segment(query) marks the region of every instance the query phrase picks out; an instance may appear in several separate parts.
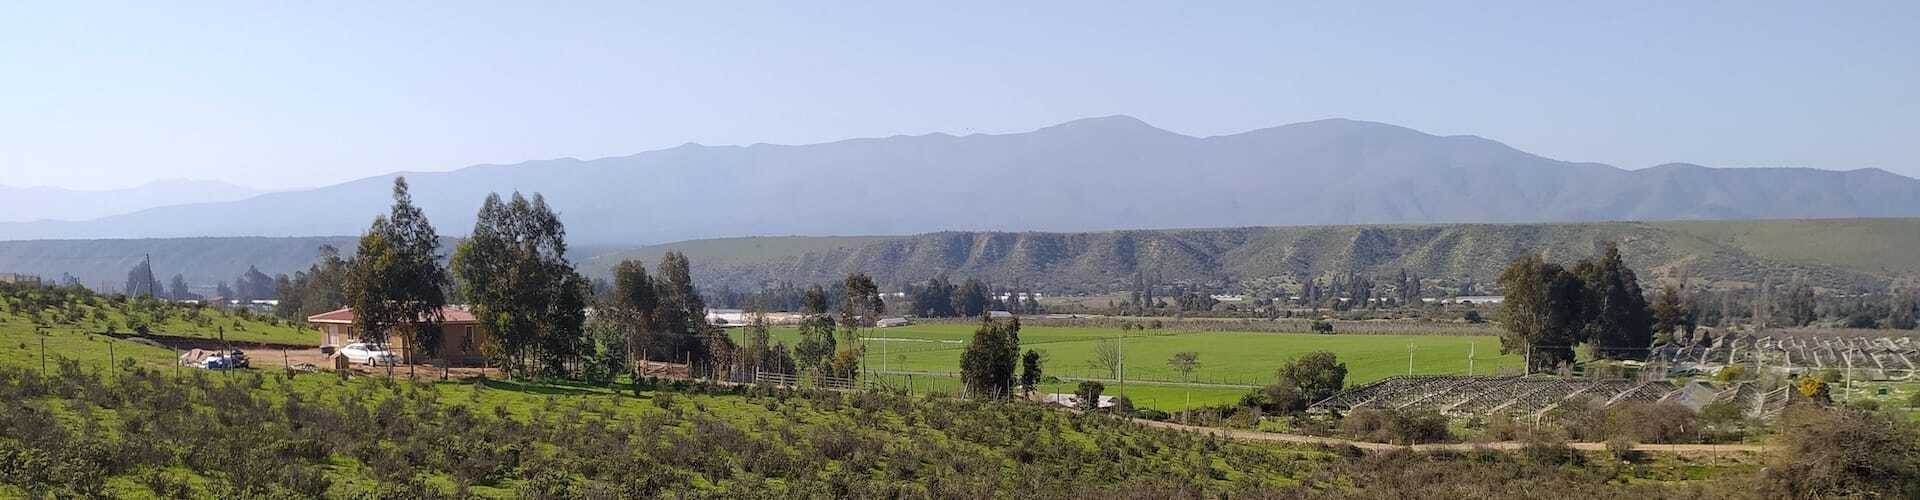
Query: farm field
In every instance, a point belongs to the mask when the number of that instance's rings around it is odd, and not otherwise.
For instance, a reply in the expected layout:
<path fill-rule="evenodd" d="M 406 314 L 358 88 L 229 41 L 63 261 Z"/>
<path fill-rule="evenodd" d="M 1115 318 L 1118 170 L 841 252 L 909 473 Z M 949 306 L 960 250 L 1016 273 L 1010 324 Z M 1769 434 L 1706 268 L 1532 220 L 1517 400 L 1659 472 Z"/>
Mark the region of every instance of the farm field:
<path fill-rule="evenodd" d="M 1045 372 L 1055 377 L 1110 379 L 1112 375 L 1088 366 L 1101 340 L 1121 337 L 1128 381 L 1187 381 L 1212 384 L 1261 385 L 1271 382 L 1275 368 L 1311 351 L 1333 351 L 1348 367 L 1347 384 L 1361 384 L 1408 372 L 1409 344 L 1412 348 L 1412 370 L 1416 374 L 1466 374 L 1469 368 L 1468 355 L 1474 353 L 1474 373 L 1494 373 L 1501 370 L 1518 370 L 1522 363 L 1520 355 L 1499 355 L 1498 338 L 1488 336 L 1360 335 L 1343 336 L 1302 333 L 1269 333 L 1163 330 L 1127 331 L 1111 328 L 1024 326 L 1021 332 L 1022 348 L 1040 351 L 1046 357 Z M 957 322 L 921 324 L 863 331 L 869 346 L 867 368 L 892 372 L 927 372 L 949 374 L 958 371 L 959 359 L 976 325 Z M 1108 394 L 1126 394 L 1136 405 L 1171 411 L 1185 408 L 1189 397 L 1192 405 L 1214 405 L 1238 400 L 1248 390 L 1234 387 L 1186 387 L 1132 383 L 1121 386 L 1109 383 Z M 1196 352 L 1201 366 L 1187 379 L 1166 363 L 1176 352 Z M 957 380 L 919 376 L 915 388 L 950 392 L 957 387 Z M 773 339 L 793 346 L 800 339 L 797 328 L 781 327 L 772 330 Z M 1044 387 L 1048 392 L 1071 392 L 1075 383 L 1069 381 Z"/>

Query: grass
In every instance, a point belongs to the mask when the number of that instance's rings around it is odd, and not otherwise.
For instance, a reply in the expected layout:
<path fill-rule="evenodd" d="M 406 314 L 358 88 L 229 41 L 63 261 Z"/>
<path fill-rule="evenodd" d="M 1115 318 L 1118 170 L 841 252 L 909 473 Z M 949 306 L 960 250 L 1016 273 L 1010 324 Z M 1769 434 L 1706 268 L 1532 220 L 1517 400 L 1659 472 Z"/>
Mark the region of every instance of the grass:
<path fill-rule="evenodd" d="M 1496 336 L 1363 335 L 1346 336 L 1303 333 L 1267 333 L 1167 330 L 1125 331 L 1113 328 L 1024 326 L 1020 335 L 1023 349 L 1040 350 L 1046 358 L 1045 373 L 1057 377 L 1111 379 L 1111 375 L 1088 365 L 1102 339 L 1122 338 L 1126 379 L 1138 381 L 1188 381 L 1219 384 L 1262 385 L 1272 382 L 1276 368 L 1311 351 L 1333 351 L 1348 368 L 1347 384 L 1357 385 L 1408 372 L 1409 345 L 1413 345 L 1412 366 L 1414 374 L 1465 374 L 1469 370 L 1468 353 L 1474 353 L 1473 372 L 1485 374 L 1521 368 L 1521 355 L 1500 355 Z M 895 328 L 863 330 L 868 346 L 867 368 L 877 370 L 949 373 L 958 372 L 959 360 L 976 325 L 961 323 L 927 323 Z M 1247 390 L 1236 388 L 1170 387 L 1136 383 L 1122 385 L 1109 383 L 1108 394 L 1126 394 L 1136 405 L 1170 411 L 1237 401 Z M 1177 372 L 1166 363 L 1176 352 L 1196 352 L 1201 366 L 1189 377 Z M 793 345 L 801 338 L 796 328 L 785 327 L 772 329 L 773 339 Z M 957 387 L 957 380 L 923 376 L 917 381 L 925 388 Z M 1072 392 L 1077 383 L 1069 381 L 1044 387 L 1048 392 Z"/>

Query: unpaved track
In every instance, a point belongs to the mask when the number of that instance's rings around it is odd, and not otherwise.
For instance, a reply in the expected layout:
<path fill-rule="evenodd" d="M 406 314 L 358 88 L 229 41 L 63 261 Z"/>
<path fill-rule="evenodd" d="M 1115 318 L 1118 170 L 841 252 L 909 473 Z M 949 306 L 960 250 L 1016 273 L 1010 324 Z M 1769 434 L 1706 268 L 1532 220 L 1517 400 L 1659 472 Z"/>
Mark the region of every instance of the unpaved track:
<path fill-rule="evenodd" d="M 1514 441 L 1483 443 L 1444 443 L 1405 445 L 1366 442 L 1324 437 L 1192 426 L 1144 419 L 1132 419 L 1136 423 L 1150 427 L 1200 433 L 1225 437 L 1233 440 L 1274 442 L 1336 446 L 1350 445 L 1368 451 L 1385 451 L 1406 449 L 1416 451 L 1469 451 L 1477 449 L 1516 450 L 1525 447 L 1527 443 Z M 1637 444 L 1633 450 L 1650 453 L 1699 454 L 1730 453 L 1762 453 L 1767 450 L 1767 446 L 1746 444 Z M 1606 443 L 1567 443 L 1572 448 L 1585 451 L 1606 451 Z"/>

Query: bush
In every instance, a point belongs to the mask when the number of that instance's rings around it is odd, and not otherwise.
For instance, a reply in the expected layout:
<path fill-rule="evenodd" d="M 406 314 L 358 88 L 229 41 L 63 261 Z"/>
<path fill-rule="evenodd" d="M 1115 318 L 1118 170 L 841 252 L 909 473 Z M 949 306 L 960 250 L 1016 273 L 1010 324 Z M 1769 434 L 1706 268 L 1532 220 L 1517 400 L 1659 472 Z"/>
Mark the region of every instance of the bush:
<path fill-rule="evenodd" d="M 1362 408 L 1347 415 L 1341 422 L 1341 430 L 1354 438 L 1367 441 L 1406 444 L 1445 442 L 1451 439 L 1447 418 L 1433 411 L 1399 411 L 1367 409 Z"/>
<path fill-rule="evenodd" d="M 1871 498 L 1920 498 L 1920 431 L 1914 423 L 1845 408 L 1826 408 L 1814 405 L 1793 405 L 1780 417 L 1779 426 L 1784 447 L 1780 462 L 1769 466 L 1764 473 L 1766 494 L 1778 498 L 1866 497 Z"/>
<path fill-rule="evenodd" d="M 1324 334 L 1335 334 L 1334 324 L 1321 320 L 1316 320 L 1311 325 L 1311 331 L 1315 333 Z"/>
<path fill-rule="evenodd" d="M 1104 390 L 1104 385 L 1098 381 L 1082 381 L 1078 386 L 1075 392 L 1075 396 L 1078 403 L 1078 407 L 1083 410 L 1092 410 L 1098 408 L 1099 398 Z"/>
<path fill-rule="evenodd" d="M 1640 458 L 1640 453 L 1634 449 L 1636 443 L 1632 440 L 1624 436 L 1616 436 L 1606 441 L 1606 447 L 1610 454 L 1617 460 L 1625 462 L 1637 462 Z"/>

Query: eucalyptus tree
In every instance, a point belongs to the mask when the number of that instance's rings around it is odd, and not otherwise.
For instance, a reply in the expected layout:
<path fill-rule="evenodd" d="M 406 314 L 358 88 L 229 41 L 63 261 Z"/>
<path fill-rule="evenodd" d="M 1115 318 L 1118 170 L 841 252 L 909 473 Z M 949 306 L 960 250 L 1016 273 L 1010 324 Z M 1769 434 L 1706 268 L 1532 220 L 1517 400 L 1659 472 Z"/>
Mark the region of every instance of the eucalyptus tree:
<path fill-rule="evenodd" d="M 360 239 L 357 253 L 349 268 L 345 282 L 347 301 L 354 311 L 354 330 L 363 341 L 383 342 L 396 330 L 401 334 L 410 358 L 418 354 L 435 355 L 439 344 L 441 311 L 447 302 L 446 290 L 450 283 L 447 271 L 439 265 L 439 237 L 422 210 L 413 204 L 405 177 L 396 177 L 392 191 L 393 203 L 388 214 L 377 216 Z"/>
<path fill-rule="evenodd" d="M 536 370 L 547 376 L 566 376 L 588 342 L 584 327 L 590 284 L 566 259 L 565 226 L 537 192 L 531 200 L 516 192 L 506 202 L 497 194 L 490 194 L 483 203 L 470 237 L 460 244 L 453 257 L 453 267 L 474 314 L 491 338 L 482 343 L 491 358 L 511 373 L 525 374 Z"/>

